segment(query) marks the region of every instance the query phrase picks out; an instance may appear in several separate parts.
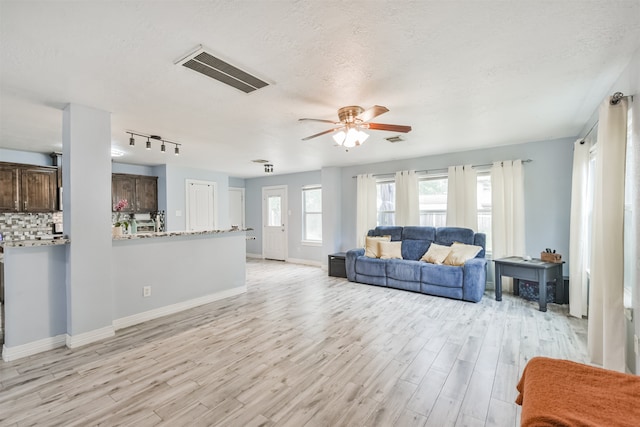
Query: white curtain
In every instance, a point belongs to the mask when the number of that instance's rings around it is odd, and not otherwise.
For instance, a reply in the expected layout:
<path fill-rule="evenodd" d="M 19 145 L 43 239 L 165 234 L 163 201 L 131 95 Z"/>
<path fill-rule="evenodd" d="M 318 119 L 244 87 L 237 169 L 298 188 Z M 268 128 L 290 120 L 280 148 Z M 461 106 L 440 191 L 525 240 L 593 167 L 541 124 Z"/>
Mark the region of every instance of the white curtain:
<path fill-rule="evenodd" d="M 592 238 L 592 248 L 590 266 L 588 337 L 588 347 L 591 363 L 601 364 L 604 368 L 625 372 L 625 325 L 623 309 L 624 288 L 623 265 L 625 160 L 627 125 L 627 100 L 623 99 L 616 105 L 611 105 L 608 97 L 603 102 L 599 109 L 598 150 L 596 158 Z"/>
<path fill-rule="evenodd" d="M 377 225 L 377 202 L 376 181 L 372 174 L 357 175 L 357 221 L 356 225 L 357 235 L 357 243 L 358 247 L 365 247 L 365 238 L 368 231 Z"/>
<path fill-rule="evenodd" d="M 477 232 L 477 172 L 471 165 L 449 167 L 448 172 L 447 209 L 446 222 L 447 226 L 453 226 L 470 228 Z"/>
<path fill-rule="evenodd" d="M 395 173 L 395 191 L 396 195 L 395 204 L 395 225 L 402 226 L 420 225 L 419 212 L 419 201 L 418 178 L 415 171 L 400 171 Z"/>
<path fill-rule="evenodd" d="M 492 254 L 494 260 L 508 256 L 525 256 L 524 203 L 524 193 L 523 171 L 521 159 L 513 161 L 494 162 L 491 169 L 492 213 Z M 513 280 L 509 278 L 502 279 L 503 291 L 512 292 L 513 288 Z"/>
<path fill-rule="evenodd" d="M 587 289 L 587 276 L 588 244 L 587 240 L 588 234 L 588 214 L 591 208 L 588 204 L 588 180 L 590 153 L 590 144 L 581 139 L 574 142 L 571 202 L 570 231 L 570 248 L 569 252 L 570 260 L 569 293 L 570 315 L 580 318 L 587 315 L 587 311 L 585 294 Z"/>

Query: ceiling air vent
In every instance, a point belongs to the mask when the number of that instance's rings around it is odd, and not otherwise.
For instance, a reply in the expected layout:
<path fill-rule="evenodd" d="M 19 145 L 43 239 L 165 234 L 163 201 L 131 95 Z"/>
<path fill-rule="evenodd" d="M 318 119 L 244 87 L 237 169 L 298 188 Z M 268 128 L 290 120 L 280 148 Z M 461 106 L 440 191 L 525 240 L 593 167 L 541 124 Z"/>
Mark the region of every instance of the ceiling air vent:
<path fill-rule="evenodd" d="M 249 93 L 269 85 L 269 83 L 246 72 L 228 63 L 206 51 L 200 45 L 197 50 L 176 62 L 178 64 L 188 68 L 233 87 L 246 93 Z"/>
<path fill-rule="evenodd" d="M 388 141 L 392 143 L 397 143 L 405 140 L 399 136 L 395 136 L 386 138 L 384 138 Z"/>

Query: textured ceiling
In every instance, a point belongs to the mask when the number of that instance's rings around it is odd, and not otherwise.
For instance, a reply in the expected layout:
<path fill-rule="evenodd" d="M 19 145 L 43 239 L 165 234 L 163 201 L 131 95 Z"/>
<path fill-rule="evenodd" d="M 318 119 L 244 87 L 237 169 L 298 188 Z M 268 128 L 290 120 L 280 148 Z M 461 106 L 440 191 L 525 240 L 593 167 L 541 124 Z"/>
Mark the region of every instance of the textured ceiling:
<path fill-rule="evenodd" d="M 126 152 L 118 161 L 140 164 L 169 163 L 224 172 L 237 177 L 263 176 L 263 166 L 250 161 L 259 158 L 271 160 L 277 174 L 313 170 L 326 166 L 342 166 L 577 135 L 640 45 L 640 1 L 284 1 L 1 1 L 0 6 L 0 148 L 47 152 L 61 149 L 62 109 L 69 101 L 112 112 L 112 146 Z M 329 128 L 329 124 L 296 121 L 302 117 L 337 120 L 337 108 L 347 105 L 384 105 L 391 110 L 374 121 L 413 126 L 403 142 L 392 144 L 383 139 L 395 133 L 374 131 L 364 145 L 348 152 L 334 146 L 330 134 L 302 143 L 301 138 Z M 201 44 L 232 63 L 269 80 L 273 84 L 248 95 L 173 63 Z M 145 151 L 141 142 L 134 147 L 128 145 L 127 129 L 160 136 L 183 144 L 181 156 L 163 155 L 158 150 Z"/>

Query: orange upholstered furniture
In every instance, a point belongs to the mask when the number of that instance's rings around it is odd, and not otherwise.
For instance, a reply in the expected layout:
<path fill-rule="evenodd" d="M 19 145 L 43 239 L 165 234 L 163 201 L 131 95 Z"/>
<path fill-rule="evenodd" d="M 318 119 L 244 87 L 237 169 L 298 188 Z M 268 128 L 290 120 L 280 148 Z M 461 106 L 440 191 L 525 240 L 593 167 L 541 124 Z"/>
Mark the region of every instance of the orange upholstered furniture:
<path fill-rule="evenodd" d="M 522 405 L 521 426 L 599 426 L 640 426 L 640 377 L 599 368 L 564 360 L 535 357 L 526 365 L 517 388 L 519 392 L 516 403 Z"/>

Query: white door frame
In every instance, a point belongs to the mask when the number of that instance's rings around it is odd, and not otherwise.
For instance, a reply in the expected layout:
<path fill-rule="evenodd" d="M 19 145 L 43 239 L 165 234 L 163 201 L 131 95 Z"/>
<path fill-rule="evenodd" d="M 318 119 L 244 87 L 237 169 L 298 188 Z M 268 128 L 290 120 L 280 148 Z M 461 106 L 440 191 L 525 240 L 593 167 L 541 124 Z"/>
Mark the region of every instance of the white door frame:
<path fill-rule="evenodd" d="M 241 201 L 242 221 L 241 228 L 245 227 L 246 218 L 245 201 L 245 188 L 239 187 L 229 187 L 229 192 L 233 191 L 240 192 L 241 194 Z M 229 218 L 229 221 L 231 221 L 231 218 Z"/>
<path fill-rule="evenodd" d="M 284 205 L 282 211 L 282 217 L 284 229 L 284 260 L 288 259 L 288 186 L 284 185 L 280 185 L 278 186 L 270 186 L 262 187 L 262 205 L 261 209 L 262 225 L 262 258 L 265 258 L 265 234 L 264 232 L 266 224 L 265 222 L 266 218 L 266 197 L 265 192 L 271 190 L 284 190 Z"/>
<path fill-rule="evenodd" d="M 189 186 L 192 184 L 196 184 L 211 185 L 213 189 L 213 229 L 217 229 L 218 225 L 218 216 L 217 212 L 219 193 L 218 195 L 217 183 L 215 182 L 201 180 L 189 179 L 185 179 L 185 211 L 186 215 L 185 222 L 185 227 L 187 231 L 190 230 L 190 214 L 189 210 L 190 202 L 190 195 Z"/>

